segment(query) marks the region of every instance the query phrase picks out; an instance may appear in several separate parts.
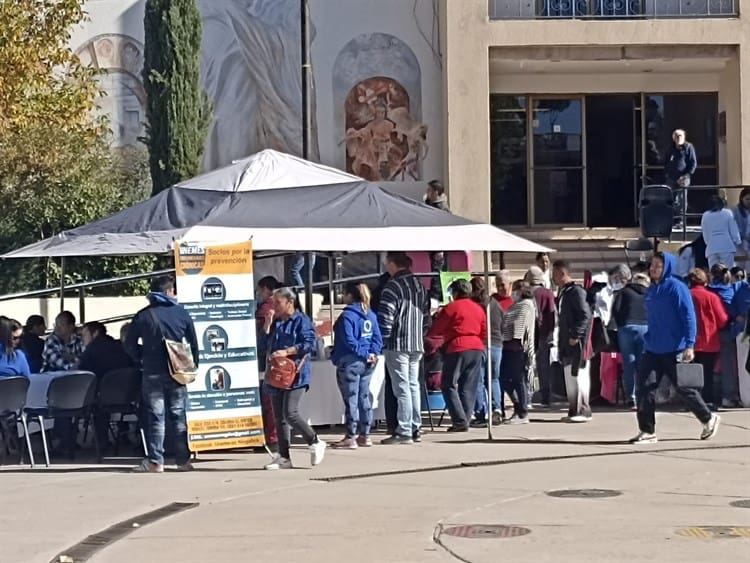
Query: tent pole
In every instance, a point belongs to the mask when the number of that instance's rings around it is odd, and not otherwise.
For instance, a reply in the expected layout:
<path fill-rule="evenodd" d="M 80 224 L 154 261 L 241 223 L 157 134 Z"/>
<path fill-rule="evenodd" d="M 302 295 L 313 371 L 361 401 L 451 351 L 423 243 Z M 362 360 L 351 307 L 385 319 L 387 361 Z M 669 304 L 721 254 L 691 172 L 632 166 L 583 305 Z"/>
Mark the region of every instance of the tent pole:
<path fill-rule="evenodd" d="M 306 258 L 306 265 L 307 273 L 305 281 L 305 312 L 310 318 L 314 320 L 313 309 L 313 286 L 314 282 L 313 277 L 313 267 L 312 260 L 316 253 L 308 252 Z"/>
<path fill-rule="evenodd" d="M 305 160 L 309 160 L 311 149 L 312 113 L 310 90 L 311 88 L 311 70 L 309 11 L 308 0 L 300 0 L 300 29 L 301 51 L 302 91 L 302 156 Z"/>
<path fill-rule="evenodd" d="M 490 309 L 491 303 L 488 301 L 486 305 L 487 330 L 486 355 L 487 391 L 488 400 L 486 417 L 488 433 L 488 440 L 493 441 L 492 426 L 492 418 L 493 414 L 492 409 L 492 365 L 491 342 L 491 320 Z M 489 294 L 489 254 L 486 250 L 483 254 L 484 277 L 486 290 Z M 498 399 L 502 400 L 502 396 Z"/>
<path fill-rule="evenodd" d="M 333 328 L 334 318 L 335 291 L 334 286 L 336 253 L 331 252 L 328 256 L 328 270 L 329 288 L 328 286 L 329 294 L 329 309 L 330 313 L 331 329 Z"/>
<path fill-rule="evenodd" d="M 61 257 L 60 266 L 60 312 L 64 311 L 64 301 L 65 279 L 65 257 Z"/>

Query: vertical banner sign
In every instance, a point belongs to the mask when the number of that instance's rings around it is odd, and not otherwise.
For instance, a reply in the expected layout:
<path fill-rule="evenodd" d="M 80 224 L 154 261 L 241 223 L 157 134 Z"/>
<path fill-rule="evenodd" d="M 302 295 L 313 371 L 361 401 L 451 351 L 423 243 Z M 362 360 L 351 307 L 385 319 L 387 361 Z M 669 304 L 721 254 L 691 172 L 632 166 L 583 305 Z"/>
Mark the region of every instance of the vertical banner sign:
<path fill-rule="evenodd" d="M 204 244 L 196 242 L 179 242 L 175 244 L 175 259 L 179 300 L 193 318 L 199 344 L 199 367 L 197 379 L 188 386 L 188 405 L 187 409 L 188 439 L 191 451 L 199 451 L 260 446 L 264 444 L 257 359 L 252 248 L 250 241 L 231 244 Z"/>

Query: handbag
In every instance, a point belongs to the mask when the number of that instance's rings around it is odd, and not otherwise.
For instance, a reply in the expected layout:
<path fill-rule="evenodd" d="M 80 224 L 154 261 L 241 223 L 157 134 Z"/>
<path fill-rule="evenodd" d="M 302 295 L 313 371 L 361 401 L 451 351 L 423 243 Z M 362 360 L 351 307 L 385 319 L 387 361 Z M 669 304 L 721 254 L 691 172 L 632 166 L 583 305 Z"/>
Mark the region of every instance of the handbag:
<path fill-rule="evenodd" d="M 197 367 L 194 360 L 190 343 L 183 337 L 182 341 L 177 341 L 169 339 L 165 337 L 162 325 L 153 309 L 148 309 L 159 329 L 167 354 L 168 365 L 171 377 L 178 383 L 182 385 L 187 385 L 195 381 L 197 374 Z"/>
<path fill-rule="evenodd" d="M 268 368 L 265 376 L 264 383 L 277 389 L 286 390 L 292 387 L 307 359 L 307 355 L 303 357 L 299 364 L 296 364 L 293 358 L 286 356 L 271 356 L 268 362 Z"/>

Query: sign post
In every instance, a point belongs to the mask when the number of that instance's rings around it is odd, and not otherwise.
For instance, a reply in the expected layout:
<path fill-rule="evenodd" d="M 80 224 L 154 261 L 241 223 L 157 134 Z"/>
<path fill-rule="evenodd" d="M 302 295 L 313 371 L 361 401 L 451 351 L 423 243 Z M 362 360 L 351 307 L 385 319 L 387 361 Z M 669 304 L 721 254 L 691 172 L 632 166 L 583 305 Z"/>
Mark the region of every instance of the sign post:
<path fill-rule="evenodd" d="M 175 260 L 177 276 L 177 286 L 180 302 L 190 314 L 195 324 L 199 345 L 199 369 L 197 378 L 188 388 L 187 422 L 189 449 L 194 452 L 210 450 L 264 446 L 265 442 L 262 421 L 257 358 L 252 247 L 250 241 L 226 244 L 207 244 L 181 241 L 175 244 Z"/>

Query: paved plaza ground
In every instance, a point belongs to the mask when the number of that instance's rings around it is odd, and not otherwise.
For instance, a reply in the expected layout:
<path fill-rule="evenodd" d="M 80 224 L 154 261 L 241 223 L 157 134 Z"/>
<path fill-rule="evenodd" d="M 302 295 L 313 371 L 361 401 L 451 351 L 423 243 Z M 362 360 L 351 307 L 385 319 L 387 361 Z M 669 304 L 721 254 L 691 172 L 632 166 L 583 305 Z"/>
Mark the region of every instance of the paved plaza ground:
<path fill-rule="evenodd" d="M 455 436 L 438 429 L 415 446 L 381 446 L 355 451 L 329 451 L 323 464 L 310 470 L 307 450 L 301 446 L 292 451 L 297 470 L 264 472 L 265 454 L 221 453 L 200 456 L 193 474 L 132 475 L 125 470 L 133 460 L 109 459 L 103 465 L 60 465 L 32 470 L 15 466 L 0 468 L 0 563 L 46 563 L 91 535 L 117 523 L 176 502 L 200 503 L 195 507 L 140 527 L 110 544 L 87 560 L 98 563 L 281 561 L 292 562 L 496 562 L 695 561 L 715 563 L 750 560 L 750 508 L 731 507 L 730 503 L 750 498 L 750 410 L 724 412 L 722 428 L 714 441 L 699 441 L 700 424 L 687 413 L 674 412 L 658 414 L 659 445 L 630 446 L 624 442 L 635 433 L 635 416 L 628 411 L 596 413 L 591 424 L 573 425 L 558 422 L 562 412 L 532 412 L 532 425 L 495 427 L 493 442 L 487 442 L 485 429 Z M 606 489 L 622 493 L 609 498 L 560 498 L 547 495 L 551 490 Z"/>

